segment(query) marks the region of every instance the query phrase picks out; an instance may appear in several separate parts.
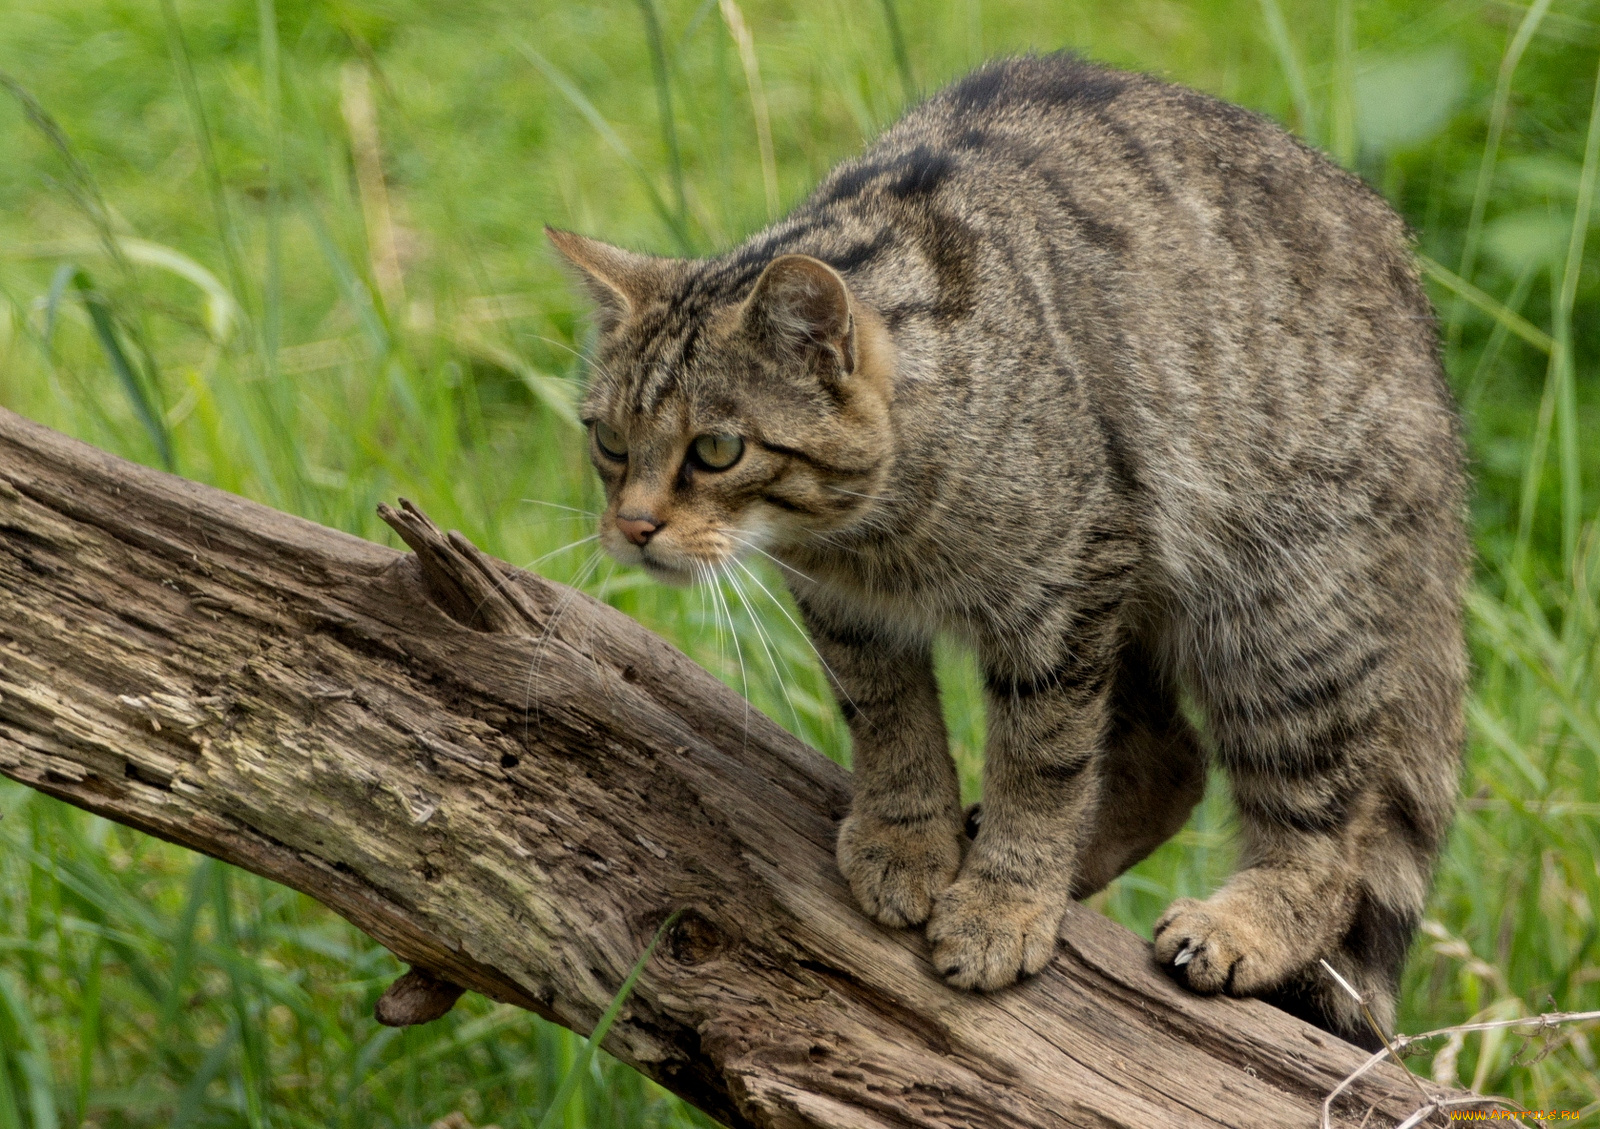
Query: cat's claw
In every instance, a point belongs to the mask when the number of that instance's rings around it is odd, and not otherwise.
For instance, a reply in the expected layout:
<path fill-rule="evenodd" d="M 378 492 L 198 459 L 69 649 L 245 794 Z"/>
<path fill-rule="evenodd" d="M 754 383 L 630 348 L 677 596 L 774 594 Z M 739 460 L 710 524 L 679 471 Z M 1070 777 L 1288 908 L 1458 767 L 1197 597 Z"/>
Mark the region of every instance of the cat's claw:
<path fill-rule="evenodd" d="M 1277 986 L 1305 962 L 1289 951 L 1282 937 L 1271 929 L 1263 914 L 1218 898 L 1203 902 L 1192 899 L 1176 899 L 1155 925 L 1153 948 L 1156 961 L 1170 968 L 1176 977 L 1193 990 L 1207 994 L 1254 995 Z"/>

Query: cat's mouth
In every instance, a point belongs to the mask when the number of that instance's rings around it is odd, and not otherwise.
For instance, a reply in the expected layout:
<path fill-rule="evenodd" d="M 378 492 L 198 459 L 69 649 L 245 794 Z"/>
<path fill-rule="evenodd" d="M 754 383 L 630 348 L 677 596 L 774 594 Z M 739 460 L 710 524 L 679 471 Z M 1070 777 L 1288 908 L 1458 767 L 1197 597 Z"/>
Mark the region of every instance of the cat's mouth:
<path fill-rule="evenodd" d="M 679 587 L 686 587 L 704 583 L 714 584 L 722 571 L 733 567 L 746 552 L 761 552 L 755 535 L 749 532 L 718 528 L 705 534 L 689 538 L 691 544 L 684 544 L 682 538 L 666 539 L 658 537 L 641 546 L 626 546 L 618 557 L 629 563 L 637 563 L 656 581 Z"/>
<path fill-rule="evenodd" d="M 606 551 L 620 563 L 641 567 L 654 581 L 678 587 L 717 583 L 720 574 L 737 566 L 741 558 L 752 554 L 769 556 L 762 546 L 767 537 L 765 529 L 716 526 L 701 530 L 666 530 L 649 537 L 642 545 L 623 537 L 613 522 L 609 527 L 602 527 L 601 542 Z"/>
<path fill-rule="evenodd" d="M 719 571 L 731 564 L 737 554 L 731 551 L 692 551 L 679 547 L 651 543 L 635 550 L 634 559 L 654 580 L 677 587 L 688 587 L 698 583 L 713 583 Z"/>
<path fill-rule="evenodd" d="M 697 562 L 691 562 L 687 566 L 675 562 L 669 563 L 651 555 L 647 549 L 639 554 L 639 562 L 652 579 L 676 587 L 688 587 L 708 577 L 712 571 L 710 566 Z"/>

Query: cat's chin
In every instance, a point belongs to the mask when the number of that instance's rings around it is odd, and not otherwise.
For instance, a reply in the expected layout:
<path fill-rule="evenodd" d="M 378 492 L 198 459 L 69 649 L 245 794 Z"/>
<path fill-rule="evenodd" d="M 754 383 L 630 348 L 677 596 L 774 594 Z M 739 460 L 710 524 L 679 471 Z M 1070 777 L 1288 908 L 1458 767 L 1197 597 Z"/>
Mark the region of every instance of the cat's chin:
<path fill-rule="evenodd" d="M 671 586 L 684 588 L 693 586 L 699 577 L 696 572 L 664 564 L 641 558 L 639 562 L 649 576 L 654 580 Z"/>

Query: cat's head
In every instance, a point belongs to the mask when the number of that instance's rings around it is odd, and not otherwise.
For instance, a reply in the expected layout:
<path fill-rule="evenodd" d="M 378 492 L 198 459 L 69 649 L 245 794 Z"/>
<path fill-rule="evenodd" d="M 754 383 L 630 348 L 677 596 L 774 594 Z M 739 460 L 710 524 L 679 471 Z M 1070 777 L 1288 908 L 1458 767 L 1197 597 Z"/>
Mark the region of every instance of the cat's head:
<path fill-rule="evenodd" d="M 888 408 L 892 375 L 892 350 L 881 324 L 830 266 L 804 255 L 783 255 L 770 262 L 747 293 L 721 295 L 705 282 L 714 262 L 652 258 L 572 234 L 546 229 L 553 244 L 579 271 L 598 306 L 599 335 L 581 415 L 589 433 L 590 454 L 605 487 L 608 502 L 599 524 L 600 542 L 617 560 L 642 564 L 655 578 L 688 584 L 740 556 L 801 546 L 861 521 L 884 483 L 893 448 Z"/>

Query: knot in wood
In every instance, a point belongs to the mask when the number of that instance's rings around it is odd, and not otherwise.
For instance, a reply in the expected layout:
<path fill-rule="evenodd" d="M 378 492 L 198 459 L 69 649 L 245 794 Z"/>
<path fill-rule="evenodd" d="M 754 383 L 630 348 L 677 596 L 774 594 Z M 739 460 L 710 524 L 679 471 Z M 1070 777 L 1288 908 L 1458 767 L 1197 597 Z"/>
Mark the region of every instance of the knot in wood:
<path fill-rule="evenodd" d="M 694 966 L 705 963 L 717 957 L 729 944 L 729 938 L 719 927 L 698 912 L 692 909 L 685 912 L 669 932 L 666 941 L 667 954 L 677 963 Z"/>

